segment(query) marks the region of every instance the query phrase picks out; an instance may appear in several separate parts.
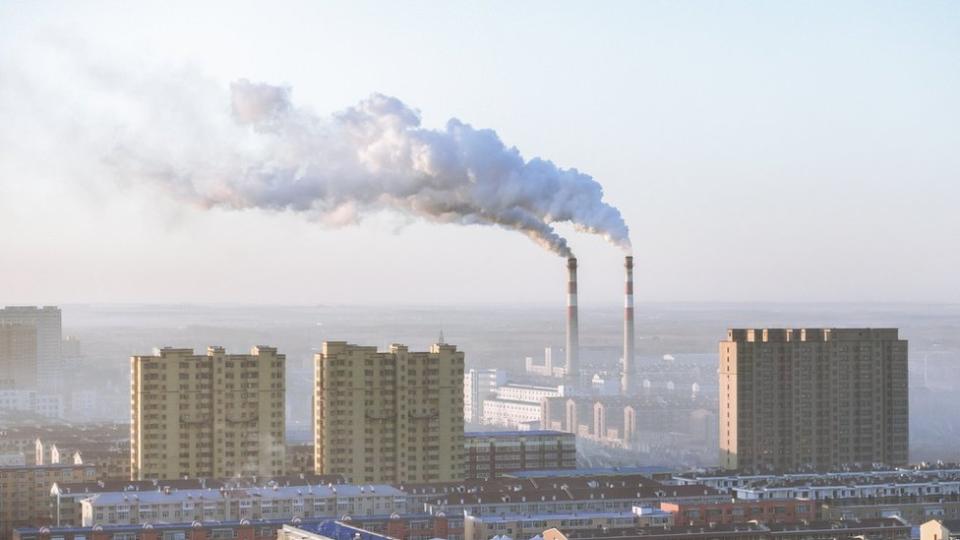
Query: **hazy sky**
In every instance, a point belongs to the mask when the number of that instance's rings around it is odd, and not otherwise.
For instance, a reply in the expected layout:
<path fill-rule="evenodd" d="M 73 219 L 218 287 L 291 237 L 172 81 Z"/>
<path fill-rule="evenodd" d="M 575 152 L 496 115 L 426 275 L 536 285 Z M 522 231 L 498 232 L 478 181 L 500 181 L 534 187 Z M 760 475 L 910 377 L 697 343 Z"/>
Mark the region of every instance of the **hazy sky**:
<path fill-rule="evenodd" d="M 421 112 L 424 127 L 441 129 L 451 117 L 496 132 L 527 159 L 537 156 L 591 175 L 604 186 L 606 202 L 620 209 L 632 233 L 640 301 L 960 301 L 960 2 L 547 2 L 270 2 L 167 2 L 133 6 L 128 2 L 0 2 L 0 303 L 130 302 L 425 303 L 481 302 L 563 303 L 564 262 L 519 234 L 498 228 L 407 222 L 392 214 L 377 214 L 357 225 L 338 229 L 290 212 L 200 210 L 103 164 L 112 149 L 131 133 L 172 154 L 207 148 L 206 92 L 226 94 L 236 79 L 290 86 L 294 103 L 322 115 L 340 111 L 377 92 L 397 97 Z M 617 303 L 622 289 L 622 252 L 602 239 L 561 226 L 580 259 L 582 304 Z M 148 125 L 155 120 L 165 128 L 152 132 L 128 131 L 125 124 Z M 190 132 L 166 129 L 171 125 L 204 127 Z"/>

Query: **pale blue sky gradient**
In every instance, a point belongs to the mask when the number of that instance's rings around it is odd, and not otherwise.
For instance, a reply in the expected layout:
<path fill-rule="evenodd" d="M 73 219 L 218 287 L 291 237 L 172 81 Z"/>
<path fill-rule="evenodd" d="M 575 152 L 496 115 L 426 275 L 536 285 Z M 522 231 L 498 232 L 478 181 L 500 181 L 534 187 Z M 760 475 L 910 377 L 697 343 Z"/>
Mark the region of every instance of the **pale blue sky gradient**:
<path fill-rule="evenodd" d="M 639 301 L 960 301 L 960 2 L 720 2 L 385 2 L 161 3 L 138 7 L 125 2 L 0 2 L 0 69 L 12 63 L 46 69 L 33 44 L 54 42 L 81 56 L 133 69 L 147 65 L 196 72 L 225 87 L 237 78 L 291 85 L 295 101 L 324 114 L 344 108 L 375 91 L 393 95 L 422 111 L 425 126 L 440 127 L 451 117 L 496 131 L 527 158 L 538 156 L 590 173 L 605 186 L 608 201 L 621 209 L 634 234 Z M 0 303 L 143 301 L 329 303 L 563 302 L 563 262 L 519 235 L 498 229 L 415 224 L 398 229 L 388 215 L 348 229 L 328 230 L 295 216 L 253 212 L 199 212 L 130 187 L 84 187 L 79 154 L 46 137 L 48 125 L 30 125 L 24 115 L 0 131 Z M 618 303 L 622 285 L 620 252 L 600 239 L 564 229 L 581 260 L 582 303 Z M 17 83 L 0 70 L 0 119 L 20 106 L 2 86 Z M 55 103 L 72 92 L 68 84 L 42 90 Z"/>

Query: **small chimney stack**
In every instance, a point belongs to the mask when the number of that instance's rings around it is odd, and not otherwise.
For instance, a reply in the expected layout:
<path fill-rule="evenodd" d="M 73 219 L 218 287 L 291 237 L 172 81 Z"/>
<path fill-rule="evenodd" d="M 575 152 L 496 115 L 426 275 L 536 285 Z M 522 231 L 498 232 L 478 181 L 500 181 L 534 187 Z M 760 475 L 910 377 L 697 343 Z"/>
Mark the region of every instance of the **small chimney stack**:
<path fill-rule="evenodd" d="M 568 279 L 566 333 L 566 377 L 571 381 L 576 381 L 579 376 L 579 336 L 577 290 L 577 260 L 574 256 L 567 259 Z"/>
<path fill-rule="evenodd" d="M 625 290 L 623 348 L 623 371 L 621 381 L 621 393 L 626 396 L 634 389 L 635 363 L 635 338 L 633 282 L 633 256 L 625 256 Z"/>

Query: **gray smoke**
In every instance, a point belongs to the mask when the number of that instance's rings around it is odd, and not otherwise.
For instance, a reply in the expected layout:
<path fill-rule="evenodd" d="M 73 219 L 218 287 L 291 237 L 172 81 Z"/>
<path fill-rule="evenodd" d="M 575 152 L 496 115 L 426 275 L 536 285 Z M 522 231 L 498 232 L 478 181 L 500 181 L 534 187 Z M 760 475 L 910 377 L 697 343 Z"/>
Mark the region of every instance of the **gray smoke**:
<path fill-rule="evenodd" d="M 569 223 L 579 230 L 601 235 L 624 249 L 630 249 L 628 229 L 618 209 L 603 201 L 603 187 L 593 178 L 574 169 L 563 169 L 541 158 L 525 160 L 516 148 L 506 147 L 493 130 L 476 128 L 452 118 L 441 131 L 421 128 L 419 112 L 395 98 L 376 93 L 355 106 L 326 118 L 293 104 L 289 88 L 240 80 L 232 84 L 230 110 L 221 113 L 224 118 L 197 120 L 176 150 L 150 143 L 150 137 L 134 133 L 116 146 L 110 161 L 126 175 L 153 180 L 185 200 L 207 207 L 258 208 L 308 213 L 333 226 L 357 222 L 367 213 L 389 210 L 440 223 L 495 225 L 520 232 L 563 257 L 571 254 L 566 240 L 555 229 L 555 223 Z"/>

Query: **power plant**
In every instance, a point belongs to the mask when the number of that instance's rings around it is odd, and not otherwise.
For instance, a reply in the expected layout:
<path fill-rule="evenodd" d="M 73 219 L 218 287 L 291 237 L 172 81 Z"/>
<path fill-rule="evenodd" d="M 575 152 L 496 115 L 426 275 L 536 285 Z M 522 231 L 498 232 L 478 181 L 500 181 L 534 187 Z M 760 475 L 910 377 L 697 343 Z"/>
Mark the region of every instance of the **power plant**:
<path fill-rule="evenodd" d="M 635 348 L 634 261 L 628 254 L 624 259 L 624 286 L 622 348 L 619 374 L 600 371 L 595 372 L 597 360 L 587 357 L 581 370 L 579 343 L 577 271 L 577 259 L 568 258 L 566 365 L 564 371 L 564 385 L 557 387 L 559 393 L 539 398 L 540 428 L 574 433 L 587 444 L 648 452 L 655 447 L 665 448 L 675 444 L 676 437 L 683 437 L 698 444 L 706 444 L 715 439 L 716 414 L 712 412 L 709 400 L 694 391 L 690 394 L 674 393 L 672 381 L 667 383 L 667 392 L 651 391 L 650 382 L 639 377 Z M 549 359 L 544 367 L 526 370 L 539 376 L 553 374 Z M 587 381 L 584 373 L 597 373 Z"/>

